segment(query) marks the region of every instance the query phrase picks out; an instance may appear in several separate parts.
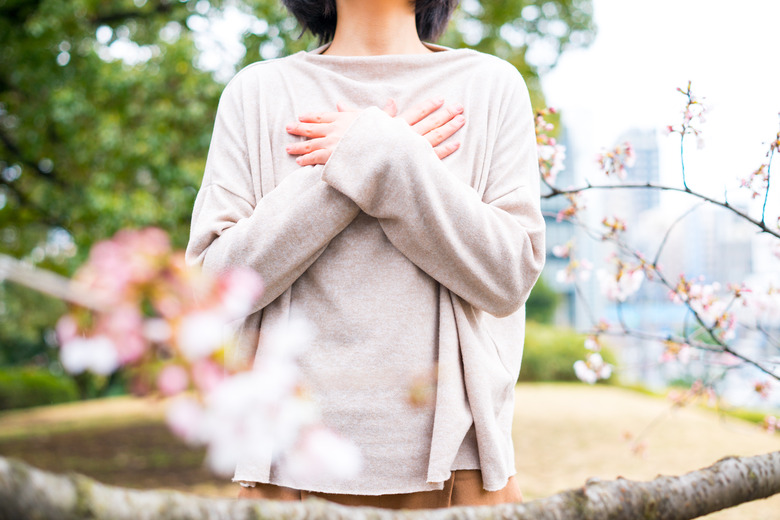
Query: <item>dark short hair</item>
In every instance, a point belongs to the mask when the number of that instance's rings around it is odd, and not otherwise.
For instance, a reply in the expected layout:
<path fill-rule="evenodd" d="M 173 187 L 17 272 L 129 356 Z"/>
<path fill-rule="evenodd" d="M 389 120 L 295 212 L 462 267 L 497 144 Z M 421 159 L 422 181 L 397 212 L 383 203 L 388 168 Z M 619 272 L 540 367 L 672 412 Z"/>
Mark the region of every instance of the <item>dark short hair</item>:
<path fill-rule="evenodd" d="M 309 31 L 319 39 L 321 43 L 326 43 L 332 40 L 335 32 L 337 17 L 336 0 L 281 0 L 290 13 L 297 19 L 304 31 Z M 421 40 L 428 41 L 434 41 L 443 33 L 452 14 L 458 4 L 458 0 L 411 0 L 415 5 L 417 33 Z"/>

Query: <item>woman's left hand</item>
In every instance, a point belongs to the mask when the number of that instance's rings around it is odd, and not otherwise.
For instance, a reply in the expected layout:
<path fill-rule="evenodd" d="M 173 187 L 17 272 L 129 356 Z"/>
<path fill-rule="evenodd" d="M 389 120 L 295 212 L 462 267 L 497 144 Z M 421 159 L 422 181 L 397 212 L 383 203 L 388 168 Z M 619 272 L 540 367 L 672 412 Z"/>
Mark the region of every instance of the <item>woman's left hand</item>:
<path fill-rule="evenodd" d="M 308 114 L 300 116 L 298 122 L 287 125 L 286 129 L 288 133 L 309 138 L 306 140 L 286 145 L 286 151 L 292 155 L 301 155 L 295 160 L 301 166 L 321 164 L 325 164 L 348 128 L 358 116 L 360 112 L 348 111 L 340 111 L 338 112 L 329 112 Z"/>
<path fill-rule="evenodd" d="M 298 122 L 287 125 L 286 129 L 288 133 L 309 138 L 307 140 L 288 145 L 285 150 L 292 155 L 299 155 L 296 161 L 300 166 L 321 164 L 325 164 L 348 128 L 359 115 L 359 111 L 339 106 L 337 112 L 314 113 L 300 116 Z M 397 116 L 407 121 L 414 130 L 427 139 L 441 160 L 458 149 L 459 143 L 442 143 L 459 130 L 465 122 L 460 105 L 449 107 L 441 114 L 435 114 L 444 104 L 443 99 L 429 99 Z M 390 99 L 383 110 L 392 117 L 396 117 L 397 109 L 394 101 Z"/>

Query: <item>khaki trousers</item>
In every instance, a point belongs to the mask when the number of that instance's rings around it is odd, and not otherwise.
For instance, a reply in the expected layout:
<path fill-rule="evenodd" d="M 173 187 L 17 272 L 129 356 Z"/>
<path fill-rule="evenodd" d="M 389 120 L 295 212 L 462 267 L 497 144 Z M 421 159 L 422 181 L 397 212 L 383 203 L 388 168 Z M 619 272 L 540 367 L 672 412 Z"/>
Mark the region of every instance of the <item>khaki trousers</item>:
<path fill-rule="evenodd" d="M 253 488 L 241 486 L 238 498 L 281 500 L 286 501 L 300 501 L 310 497 L 314 497 L 349 506 L 362 506 L 392 509 L 418 509 L 441 508 L 461 506 L 495 505 L 505 503 L 522 502 L 522 495 L 514 476 L 510 478 L 505 488 L 497 491 L 484 491 L 480 470 L 458 470 L 453 472 L 451 478 L 445 482 L 443 490 L 438 490 L 401 494 L 379 495 L 344 495 L 302 491 L 269 484 L 257 484 Z"/>

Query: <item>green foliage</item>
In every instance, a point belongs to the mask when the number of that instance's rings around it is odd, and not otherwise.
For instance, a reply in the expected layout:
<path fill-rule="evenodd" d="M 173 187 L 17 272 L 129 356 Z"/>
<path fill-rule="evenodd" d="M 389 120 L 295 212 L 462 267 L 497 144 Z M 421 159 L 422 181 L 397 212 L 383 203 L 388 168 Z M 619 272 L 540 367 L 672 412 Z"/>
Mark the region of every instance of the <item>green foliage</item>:
<path fill-rule="evenodd" d="M 526 303 L 526 319 L 541 323 L 551 323 L 554 316 L 555 311 L 560 300 L 560 295 L 556 292 L 541 278 L 540 278 L 534 287 Z"/>
<path fill-rule="evenodd" d="M 462 8 L 457 11 L 451 26 L 440 42 L 454 48 L 467 47 L 498 56 L 513 64 L 523 75 L 529 87 L 533 104 L 537 109 L 545 106 L 538 74 L 540 68 L 544 70 L 553 67 L 560 54 L 566 49 L 589 45 L 596 31 L 592 22 L 592 0 L 483 0 L 478 2 L 461 2 Z M 541 48 L 549 52 L 537 52 Z M 533 59 L 534 50 L 537 58 Z"/>
<path fill-rule="evenodd" d="M 47 365 L 57 353 L 46 342 L 45 334 L 50 334 L 56 317 L 65 312 L 66 305 L 62 302 L 20 286 L 6 283 L 0 285 L 0 303 L 3 307 L 0 329 L 0 366 L 24 364 L 35 358 L 36 364 Z M 14 319 L 6 319 L 10 315 Z"/>
<path fill-rule="evenodd" d="M 584 359 L 587 351 L 584 347 L 585 335 L 573 331 L 569 329 L 540 324 L 530 321 L 526 325 L 525 347 L 519 381 L 530 382 L 578 381 L 572 365 L 578 360 Z M 605 347 L 600 353 L 607 363 L 615 364 L 615 355 Z"/>
<path fill-rule="evenodd" d="M 243 36 L 246 53 L 239 67 L 268 56 L 283 55 L 317 45 L 309 35 L 299 38 L 301 30 L 276 0 L 114 0 L 0 0 L 0 237 L 0 251 L 68 275 L 83 261 L 91 245 L 125 227 L 159 226 L 169 232 L 176 248 L 186 245 L 193 202 L 202 176 L 219 96 L 224 86 L 210 72 L 197 68 L 199 53 L 192 28 L 221 12 L 229 3 L 259 20 Z M 587 44 L 592 35 L 591 0 L 487 0 L 465 2 L 441 43 L 457 48 L 466 45 L 501 56 L 516 65 L 527 79 L 536 107 L 543 103 L 535 68 L 526 59 L 526 44 L 544 41 L 553 49 L 553 58 L 567 46 Z M 28 296 L 24 306 L 13 303 L 11 290 L 0 291 L 0 345 L 35 343 L 43 350 L 42 336 L 62 311 L 61 307 Z M 137 59 L 124 61 L 110 55 L 112 44 L 132 49 Z M 74 245 L 63 254 L 53 246 L 55 236 L 72 238 Z M 501 36 L 509 33 L 525 35 L 510 42 Z M 479 27 L 479 39 L 467 28 Z"/>
<path fill-rule="evenodd" d="M 76 400 L 79 396 L 74 380 L 66 376 L 57 376 L 44 369 L 34 367 L 0 368 L 0 410 L 22 408 L 43 405 L 62 403 Z"/>

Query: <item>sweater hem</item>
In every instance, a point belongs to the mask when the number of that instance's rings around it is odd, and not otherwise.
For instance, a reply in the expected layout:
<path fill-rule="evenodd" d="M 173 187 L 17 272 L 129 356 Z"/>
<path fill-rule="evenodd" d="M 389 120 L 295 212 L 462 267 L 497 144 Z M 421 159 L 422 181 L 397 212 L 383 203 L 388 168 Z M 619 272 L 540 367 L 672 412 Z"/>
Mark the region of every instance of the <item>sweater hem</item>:
<path fill-rule="evenodd" d="M 258 484 L 268 484 L 306 492 L 331 494 L 340 495 L 373 496 L 404 494 L 433 491 L 441 491 L 444 487 L 444 481 L 438 482 L 429 482 L 422 486 L 409 485 L 411 486 L 391 487 L 383 488 L 379 490 L 351 489 L 347 490 L 337 486 L 333 487 L 325 486 L 303 486 L 278 482 L 271 482 L 257 481 L 249 479 L 233 478 L 232 482 L 239 484 L 245 487 L 254 487 Z"/>

